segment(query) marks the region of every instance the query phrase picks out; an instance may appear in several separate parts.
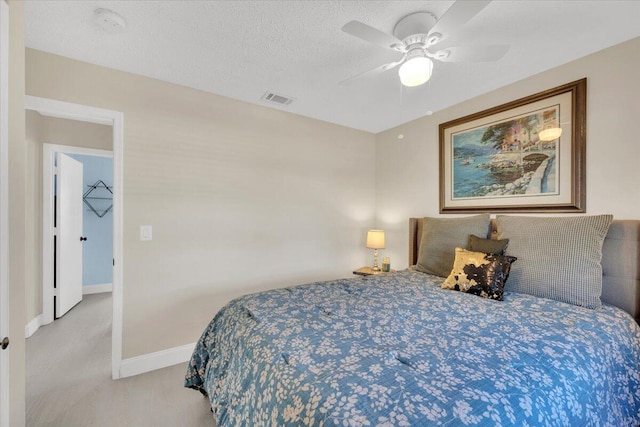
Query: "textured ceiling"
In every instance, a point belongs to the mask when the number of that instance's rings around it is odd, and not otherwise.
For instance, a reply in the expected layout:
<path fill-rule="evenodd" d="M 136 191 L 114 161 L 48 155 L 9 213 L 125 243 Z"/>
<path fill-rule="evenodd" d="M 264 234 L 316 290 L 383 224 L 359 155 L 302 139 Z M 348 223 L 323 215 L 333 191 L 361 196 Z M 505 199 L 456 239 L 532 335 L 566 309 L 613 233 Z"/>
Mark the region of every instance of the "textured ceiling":
<path fill-rule="evenodd" d="M 344 87 L 337 83 L 351 76 L 398 58 L 398 53 L 365 42 L 341 31 L 341 27 L 350 20 L 358 20 L 389 33 L 400 18 L 417 11 L 429 11 L 439 19 L 453 1 L 60 1 L 25 1 L 26 46 L 32 48 L 112 68 L 163 80 L 237 99 L 376 133 L 439 110 L 521 79 L 640 35 L 640 1 L 494 1 L 447 41 L 447 45 L 510 44 L 510 51 L 499 62 L 471 64 L 436 63 L 431 81 L 415 88 L 402 88 L 396 70 Z M 126 19 L 129 28 L 122 34 L 109 34 L 92 20 L 96 7 L 115 10 Z M 296 99 L 289 106 L 275 106 L 260 99 L 267 90 Z"/>

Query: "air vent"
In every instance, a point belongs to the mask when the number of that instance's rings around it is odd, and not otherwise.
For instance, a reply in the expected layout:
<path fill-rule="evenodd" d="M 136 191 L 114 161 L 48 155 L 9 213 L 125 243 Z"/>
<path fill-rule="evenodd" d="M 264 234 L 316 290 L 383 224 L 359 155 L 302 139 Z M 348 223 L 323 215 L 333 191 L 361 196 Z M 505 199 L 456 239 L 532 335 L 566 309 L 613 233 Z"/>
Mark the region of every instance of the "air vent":
<path fill-rule="evenodd" d="M 271 92 L 267 92 L 263 95 L 262 99 L 269 102 L 278 104 L 283 105 L 288 105 L 292 103 L 294 99 L 290 97 L 285 96 L 276 94 Z"/>

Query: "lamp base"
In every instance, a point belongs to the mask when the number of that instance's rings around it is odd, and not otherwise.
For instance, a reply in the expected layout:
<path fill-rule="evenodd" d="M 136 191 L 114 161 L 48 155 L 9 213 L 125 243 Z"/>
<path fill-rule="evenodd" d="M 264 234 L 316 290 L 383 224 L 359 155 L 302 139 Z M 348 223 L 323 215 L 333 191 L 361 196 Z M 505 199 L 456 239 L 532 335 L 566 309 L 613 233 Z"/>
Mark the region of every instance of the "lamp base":
<path fill-rule="evenodd" d="M 376 272 L 381 271 L 380 267 L 378 265 L 378 250 L 376 249 L 374 249 L 374 261 L 373 265 L 372 270 Z"/>

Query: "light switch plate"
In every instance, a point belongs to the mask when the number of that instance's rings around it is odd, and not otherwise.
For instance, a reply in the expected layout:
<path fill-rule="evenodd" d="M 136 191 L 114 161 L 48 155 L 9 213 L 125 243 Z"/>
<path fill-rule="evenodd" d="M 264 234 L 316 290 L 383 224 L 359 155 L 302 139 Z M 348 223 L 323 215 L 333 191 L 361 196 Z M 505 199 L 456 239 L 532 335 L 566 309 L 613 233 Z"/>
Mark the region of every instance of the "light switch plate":
<path fill-rule="evenodd" d="M 152 239 L 152 226 L 150 225 L 141 225 L 140 228 L 140 241 L 151 241 Z"/>

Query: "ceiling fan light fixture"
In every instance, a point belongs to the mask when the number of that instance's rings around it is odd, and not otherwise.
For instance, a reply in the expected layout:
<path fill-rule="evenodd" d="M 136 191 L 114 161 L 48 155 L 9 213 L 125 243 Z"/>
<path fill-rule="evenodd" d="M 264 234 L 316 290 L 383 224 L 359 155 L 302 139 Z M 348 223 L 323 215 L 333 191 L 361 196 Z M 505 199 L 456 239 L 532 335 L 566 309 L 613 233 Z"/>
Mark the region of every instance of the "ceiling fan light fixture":
<path fill-rule="evenodd" d="M 427 82 L 431 78 L 433 67 L 433 63 L 429 58 L 422 56 L 416 56 L 409 59 L 404 63 L 403 63 L 399 69 L 399 74 L 401 82 L 404 86 L 413 87 L 421 85 Z"/>
<path fill-rule="evenodd" d="M 549 128 L 542 130 L 544 131 L 539 132 L 538 136 L 541 141 L 552 141 L 559 138 L 560 137 L 562 133 L 562 129 L 559 127 L 552 127 L 554 128 Z"/>

